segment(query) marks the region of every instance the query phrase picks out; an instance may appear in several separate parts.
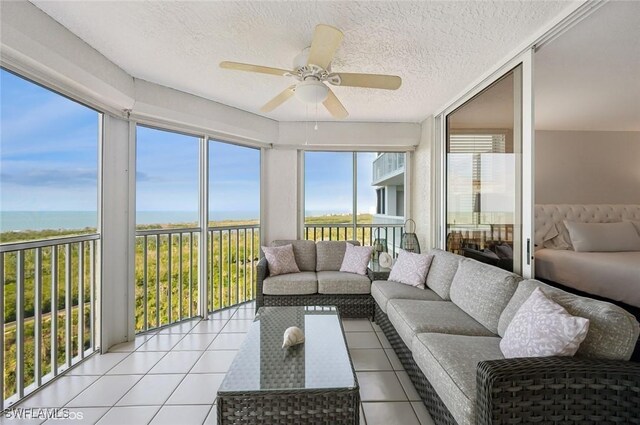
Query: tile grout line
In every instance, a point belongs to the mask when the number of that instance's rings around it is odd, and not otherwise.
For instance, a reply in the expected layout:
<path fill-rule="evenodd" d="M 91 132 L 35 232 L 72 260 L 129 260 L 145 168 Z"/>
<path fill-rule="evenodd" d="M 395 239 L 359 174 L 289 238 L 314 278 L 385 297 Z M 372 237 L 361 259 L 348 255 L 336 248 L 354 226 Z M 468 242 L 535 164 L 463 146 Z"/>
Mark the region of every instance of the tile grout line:
<path fill-rule="evenodd" d="M 67 374 L 76 368 L 72 368 L 60 374 L 57 378 L 88 377 L 98 376 L 94 381 L 65 403 L 61 407 L 68 407 L 68 404 L 95 385 L 101 378 L 108 376 L 140 376 L 140 378 L 111 406 L 78 406 L 77 409 L 88 408 L 106 408 L 105 413 L 96 419 L 96 423 L 99 421 L 116 406 L 118 402 L 128 394 L 142 379 L 148 375 L 157 375 L 155 374 L 150 374 L 151 369 L 161 361 L 189 334 L 197 334 L 191 332 L 197 325 L 205 320 L 200 318 L 186 333 L 167 333 L 163 334 L 156 330 L 144 333 L 152 336 L 147 339 L 139 346 L 130 351 L 119 351 L 107 352 L 113 354 L 124 354 L 124 357 L 102 373 L 98 374 L 83 374 L 74 375 L 72 374 Z M 165 354 L 145 373 L 141 374 L 133 373 L 108 375 L 109 372 L 113 370 L 128 359 L 135 353 L 151 353 L 153 352 L 162 352 Z M 167 351 L 162 350 L 154 351 L 141 351 L 139 350 L 151 340 L 160 335 L 182 335 L 172 347 Z M 219 336 L 220 332 L 216 332 L 213 339 L 204 350 L 183 350 L 186 351 L 197 351 L 202 353 L 193 365 L 185 375 L 186 377 L 217 337 Z M 222 330 L 239 310 L 237 307 L 229 318 L 221 319 L 225 322 L 221 329 Z M 134 405 L 129 407 L 143 407 L 152 405 Z M 178 384 L 178 386 L 181 384 L 184 378 Z M 94 357 L 95 360 L 100 357 Z M 42 424 L 48 421 L 46 419 Z M 173 391 L 169 396 L 173 395 Z M 90 361 L 92 359 L 86 359 Z M 134 343 L 135 345 L 135 336 Z M 46 387 L 41 388 L 45 389 Z"/>
<path fill-rule="evenodd" d="M 165 407 L 167 402 L 186 378 L 207 350 L 205 349 L 184 376 L 183 378 L 176 386 L 157 412 L 155 413 L 147 424 L 147 425 L 151 424 L 161 410 Z M 226 322 L 207 347 L 208 348 L 215 340 L 219 336 L 221 332 L 235 314 L 235 311 L 230 318 L 226 319 Z M 203 422 L 208 418 L 209 410 Z M 214 402 L 212 404 L 212 409 L 215 404 L 216 400 L 214 398 Z M 202 318 L 201 322 L 205 320 Z"/>
<path fill-rule="evenodd" d="M 167 351 L 154 351 L 152 352 L 162 352 L 166 353 L 145 373 L 141 374 L 113 375 L 108 376 L 123 376 L 140 375 L 141 377 L 119 398 L 111 406 L 107 406 L 105 413 L 98 418 L 95 423 L 98 422 L 116 406 L 118 402 L 124 398 L 144 377 L 148 375 L 150 370 L 158 363 L 168 355 L 179 342 L 183 340 L 187 334 L 176 334 L 183 336 Z M 152 351 L 138 351 L 143 346 L 147 344 L 151 340 L 159 335 L 159 332 L 155 332 L 154 335 L 132 351 L 127 354 L 122 360 L 106 371 L 95 381 L 76 396 L 66 403 L 63 407 L 65 407 L 75 399 L 94 385 L 100 379 L 107 376 L 108 372 L 112 370 L 128 358 L 135 353 L 148 353 Z M 105 407 L 103 406 L 81 406 L 84 407 Z M 164 335 L 177 335 L 175 334 L 161 334 Z M 201 318 L 196 325 L 202 321 Z M 134 341 L 135 343 L 135 336 Z"/>

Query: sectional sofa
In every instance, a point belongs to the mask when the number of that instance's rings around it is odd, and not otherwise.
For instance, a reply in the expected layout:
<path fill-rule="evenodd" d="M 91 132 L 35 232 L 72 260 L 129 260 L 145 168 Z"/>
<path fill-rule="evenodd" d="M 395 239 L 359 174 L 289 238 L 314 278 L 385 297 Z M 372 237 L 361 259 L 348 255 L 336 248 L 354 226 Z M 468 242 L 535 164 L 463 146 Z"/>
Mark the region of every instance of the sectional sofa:
<path fill-rule="evenodd" d="M 640 328 L 634 317 L 622 309 L 609 303 L 576 296 L 534 280 L 524 280 L 518 275 L 467 258 L 433 249 L 434 258 L 426 279 L 426 290 L 391 281 L 373 281 L 371 291 L 375 304 L 375 321 L 383 330 L 432 416 L 437 424 L 509 424 L 550 423 L 567 424 L 640 423 L 640 364 L 629 361 L 637 341 Z M 547 295 L 570 313 L 590 320 L 589 332 L 575 357 L 557 357 L 505 359 L 499 347 L 501 338 L 518 309 L 537 286 Z"/>
<path fill-rule="evenodd" d="M 516 274 L 467 258 L 436 249 L 423 289 L 391 281 L 370 281 L 367 277 L 338 272 L 346 247 L 345 242 L 275 241 L 273 245 L 292 244 L 300 273 L 269 277 L 265 258 L 258 265 L 257 290 L 257 307 L 264 305 L 337 305 L 343 317 L 374 317 L 395 351 L 436 424 L 526 424 L 533 423 L 556 424 L 640 424 L 640 363 L 629 361 L 638 340 L 640 326 L 633 315 L 612 304 L 574 295 L 535 280 L 525 280 Z M 573 315 L 590 319 L 589 331 L 575 357 L 504 358 L 500 348 L 500 341 L 515 314 L 536 287 L 540 287 L 546 295 Z"/>
<path fill-rule="evenodd" d="M 346 242 L 359 246 L 359 241 L 321 241 L 317 242 L 305 240 L 275 240 L 271 246 L 293 245 L 294 256 L 300 272 L 274 276 L 270 276 L 266 258 L 262 258 L 257 265 L 256 294 L 256 309 L 262 306 L 325 305 L 336 305 L 342 317 L 372 317 L 374 313 L 374 301 L 370 294 L 372 281 L 366 276 L 339 271 L 346 251 Z"/>

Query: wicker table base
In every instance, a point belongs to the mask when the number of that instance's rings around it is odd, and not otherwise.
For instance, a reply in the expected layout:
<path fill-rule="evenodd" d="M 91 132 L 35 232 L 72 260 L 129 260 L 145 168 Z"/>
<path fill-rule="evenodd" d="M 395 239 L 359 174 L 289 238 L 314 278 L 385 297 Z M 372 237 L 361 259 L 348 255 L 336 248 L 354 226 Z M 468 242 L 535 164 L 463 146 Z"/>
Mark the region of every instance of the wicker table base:
<path fill-rule="evenodd" d="M 217 407 L 219 425 L 261 424 L 270 425 L 301 424 L 331 424 L 358 425 L 360 396 L 358 383 L 348 351 L 340 317 L 335 306 L 312 306 L 282 307 L 260 307 L 245 340 L 218 390 Z M 291 326 L 298 326 L 305 334 L 305 343 L 286 349 L 281 348 L 284 330 Z"/>
<path fill-rule="evenodd" d="M 250 425 L 257 424 L 282 425 L 299 424 L 322 424 L 331 425 L 335 424 L 356 425 L 359 421 L 359 391 L 355 389 L 345 390 L 274 392 L 263 394 L 253 393 L 255 394 L 244 393 L 235 395 L 227 394 L 218 397 L 217 408 L 218 424 Z"/>

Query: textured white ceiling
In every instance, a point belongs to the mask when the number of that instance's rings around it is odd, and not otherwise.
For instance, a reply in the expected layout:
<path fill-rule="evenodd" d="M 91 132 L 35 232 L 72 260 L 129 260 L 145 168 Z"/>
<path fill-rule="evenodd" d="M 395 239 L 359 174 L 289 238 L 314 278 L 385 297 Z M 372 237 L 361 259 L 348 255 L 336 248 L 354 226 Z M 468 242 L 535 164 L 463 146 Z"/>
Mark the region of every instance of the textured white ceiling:
<path fill-rule="evenodd" d="M 287 78 L 218 69 L 219 61 L 227 60 L 290 68 L 294 57 L 310 44 L 315 24 L 324 23 L 338 27 L 345 33 L 345 39 L 334 60 L 333 71 L 398 74 L 403 78 L 403 86 L 396 91 L 335 87 L 335 92 L 348 110 L 352 121 L 383 121 L 418 122 L 448 101 L 570 4 L 560 1 L 394 2 L 263 2 L 89 1 L 79 2 L 34 0 L 34 4 L 134 77 L 160 84 L 256 113 L 262 105 L 292 83 Z M 315 109 L 307 111 L 303 103 L 294 99 L 266 116 L 282 121 L 304 120 L 315 117 Z M 331 120 L 329 114 L 320 107 L 318 119 Z"/>

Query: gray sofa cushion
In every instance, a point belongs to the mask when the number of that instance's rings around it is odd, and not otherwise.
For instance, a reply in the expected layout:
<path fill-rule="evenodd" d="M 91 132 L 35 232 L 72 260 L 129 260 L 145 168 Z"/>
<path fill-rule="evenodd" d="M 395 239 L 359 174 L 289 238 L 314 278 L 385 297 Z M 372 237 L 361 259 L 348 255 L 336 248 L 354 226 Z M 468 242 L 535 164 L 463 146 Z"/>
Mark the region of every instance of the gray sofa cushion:
<path fill-rule="evenodd" d="M 445 301 L 426 301 L 397 299 L 388 301 L 387 306 L 388 317 L 395 329 L 407 346 L 411 348 L 412 338 L 419 333 L 429 332 L 476 336 L 496 336 L 472 318 L 453 303 Z"/>
<path fill-rule="evenodd" d="M 422 289 L 393 281 L 374 281 L 371 285 L 371 293 L 374 299 L 383 312 L 387 314 L 387 304 L 389 300 L 396 299 L 406 299 L 432 301 L 443 301 L 434 291 L 427 289 Z"/>
<path fill-rule="evenodd" d="M 429 269 L 426 280 L 426 285 L 444 300 L 450 300 L 450 288 L 460 262 L 464 257 L 438 249 L 433 249 L 428 253 L 434 256 Z"/>
<path fill-rule="evenodd" d="M 550 286 L 536 280 L 525 280 L 519 284 L 517 290 L 500 317 L 498 329 L 500 335 L 503 336 L 509 324 L 520 307 L 529 297 L 534 289 L 538 286 L 551 299 L 562 306 L 572 315 L 590 319 L 588 334 L 578 349 L 577 355 L 600 358 L 626 360 L 631 357 L 640 331 L 640 327 L 634 316 L 618 306 L 609 303 L 575 295 Z"/>
<path fill-rule="evenodd" d="M 304 272 L 312 272 L 316 270 L 316 245 L 314 241 L 304 240 L 274 240 L 271 245 L 274 246 L 281 246 L 289 244 L 292 244 L 295 258 L 299 269 Z"/>
<path fill-rule="evenodd" d="M 454 277 L 450 291 L 451 300 L 458 306 L 496 335 L 498 332 L 498 323 L 500 316 L 516 290 L 518 283 L 522 280 L 520 276 L 492 266 L 469 259 L 463 259 Z"/>
<path fill-rule="evenodd" d="M 300 295 L 313 294 L 317 293 L 318 286 L 315 272 L 301 272 L 299 273 L 295 273 L 279 275 L 266 278 L 263 283 L 263 294 L 270 295 Z"/>
<path fill-rule="evenodd" d="M 476 386 L 477 364 L 481 361 L 503 359 L 499 346 L 500 337 L 482 337 L 427 333 L 418 335 L 413 339 L 412 352 L 415 361 L 440 397 L 458 424 L 465 425 L 476 424 Z"/>
<path fill-rule="evenodd" d="M 316 245 L 317 256 L 316 271 L 339 271 L 341 267 L 346 249 L 346 241 L 318 241 Z M 357 246 L 360 245 L 358 241 L 349 241 L 347 242 Z"/>
<path fill-rule="evenodd" d="M 317 271 L 318 289 L 319 294 L 369 294 L 371 291 L 371 282 L 368 277 L 352 273 L 336 271 Z"/>

